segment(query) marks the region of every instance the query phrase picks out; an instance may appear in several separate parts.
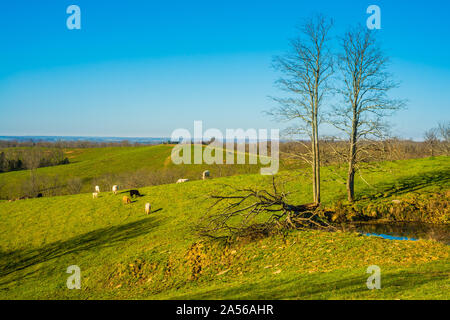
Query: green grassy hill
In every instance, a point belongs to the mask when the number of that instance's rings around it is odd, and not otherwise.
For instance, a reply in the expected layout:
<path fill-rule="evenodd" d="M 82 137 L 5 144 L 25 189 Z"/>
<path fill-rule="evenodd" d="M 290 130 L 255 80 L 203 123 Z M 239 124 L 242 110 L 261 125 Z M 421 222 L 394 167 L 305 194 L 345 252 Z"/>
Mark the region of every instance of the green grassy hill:
<path fill-rule="evenodd" d="M 111 186 L 115 184 L 131 173 L 140 172 L 144 174 L 150 172 L 157 173 L 160 178 L 149 184 L 173 183 L 180 178 L 187 178 L 191 180 L 200 179 L 204 170 L 209 169 L 214 170 L 216 176 L 226 176 L 237 174 L 258 172 L 260 166 L 248 165 L 191 165 L 174 165 L 170 158 L 173 145 L 157 145 L 155 146 L 128 147 L 87 148 L 79 149 L 65 149 L 65 155 L 69 158 L 70 164 L 39 168 L 35 172 L 36 178 L 45 178 L 46 184 L 53 183 L 54 178 L 59 180 L 54 184 L 63 185 L 57 194 L 72 193 L 65 190 L 64 185 L 72 178 L 80 178 L 82 182 L 81 192 L 88 192 L 93 191 L 93 186 L 98 185 L 104 190 L 111 190 Z M 23 170 L 4 173 L 0 174 L 0 198 L 13 199 L 24 195 L 22 188 L 23 183 L 30 179 L 30 170 Z M 45 196 L 50 194 L 44 190 L 40 190 Z M 250 158 L 247 153 L 246 159 Z"/>
<path fill-rule="evenodd" d="M 349 233 L 314 231 L 292 231 L 283 236 L 273 236 L 253 241 L 242 240 L 231 243 L 204 241 L 191 230 L 210 205 L 206 198 L 208 194 L 224 192 L 223 185 L 264 187 L 270 184 L 270 178 L 255 174 L 142 188 L 143 197 L 128 205 L 123 205 L 121 201 L 123 194 L 101 193 L 98 200 L 87 194 L 31 199 L 12 202 L 0 201 L 0 299 L 84 299 L 88 298 L 145 299 L 242 299 L 391 298 L 447 298 L 450 287 L 450 273 L 449 246 L 429 240 L 411 241 L 395 241 Z M 363 172 L 364 178 L 371 183 L 370 188 L 359 179 L 357 186 L 360 198 L 373 199 L 397 197 L 407 193 L 446 190 L 449 186 L 448 157 L 421 159 L 379 164 L 379 170 L 370 169 Z M 310 203 L 309 173 L 306 169 L 279 173 L 280 177 L 287 181 L 285 189 L 299 191 L 290 196 L 293 203 Z M 322 170 L 324 203 L 329 204 L 343 198 L 345 187 L 335 176 L 346 168 L 327 167 Z M 382 269 L 382 290 L 368 290 L 366 286 L 366 268 L 374 263 Z M 81 290 L 66 289 L 67 269 L 71 264 L 81 267 Z M 78 160 L 69 166 L 77 166 L 93 158 L 98 159 L 97 149 L 73 156 Z M 144 215 L 145 202 L 151 202 L 153 213 Z M 167 150 L 161 146 L 160 157 L 164 158 Z M 120 156 L 124 156 L 132 150 L 124 149 Z M 53 167 L 45 170 L 69 170 Z M 111 162 L 106 152 L 104 158 Z M 85 170 L 94 170 L 90 165 Z"/>

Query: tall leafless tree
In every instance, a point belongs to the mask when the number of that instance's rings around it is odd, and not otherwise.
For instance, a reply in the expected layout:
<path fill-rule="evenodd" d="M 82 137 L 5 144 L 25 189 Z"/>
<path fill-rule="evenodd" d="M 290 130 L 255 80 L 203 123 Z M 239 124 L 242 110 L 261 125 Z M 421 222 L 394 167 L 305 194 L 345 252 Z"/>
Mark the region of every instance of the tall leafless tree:
<path fill-rule="evenodd" d="M 347 195 L 350 202 L 354 201 L 354 180 L 358 165 L 365 151 L 365 147 L 371 144 L 367 142 L 379 140 L 386 136 L 388 127 L 384 118 L 405 105 L 405 101 L 388 98 L 388 92 L 399 84 L 392 80 L 392 75 L 387 71 L 389 60 L 381 50 L 376 37 L 376 32 L 362 26 L 358 26 L 347 31 L 341 41 L 341 51 L 338 55 L 337 63 L 339 71 L 339 79 L 343 85 L 338 85 L 337 92 L 342 101 L 333 108 L 331 122 L 334 126 L 343 132 L 349 142 L 349 146 L 347 158 L 348 165 L 347 180 Z"/>
<path fill-rule="evenodd" d="M 333 72 L 333 57 L 329 50 L 330 31 L 333 21 L 321 15 L 317 15 L 303 24 L 299 29 L 299 36 L 290 42 L 290 51 L 284 55 L 274 58 L 274 67 L 284 74 L 276 83 L 280 89 L 288 93 L 288 97 L 273 99 L 279 103 L 278 108 L 272 110 L 271 114 L 281 121 L 287 121 L 298 120 L 287 131 L 288 133 L 303 136 L 309 136 L 310 142 L 309 153 L 305 156 L 299 155 L 312 166 L 313 176 L 313 199 L 316 204 L 320 204 L 320 163 L 319 140 L 319 125 L 321 118 L 321 107 L 324 98 L 329 91 L 328 81 Z"/>

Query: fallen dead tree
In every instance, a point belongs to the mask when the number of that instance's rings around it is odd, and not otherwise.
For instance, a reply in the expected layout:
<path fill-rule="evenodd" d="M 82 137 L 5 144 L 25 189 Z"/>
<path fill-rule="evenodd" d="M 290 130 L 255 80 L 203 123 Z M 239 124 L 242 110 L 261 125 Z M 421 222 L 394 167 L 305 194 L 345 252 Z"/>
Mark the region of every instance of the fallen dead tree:
<path fill-rule="evenodd" d="M 230 193 L 226 195 L 211 194 L 208 199 L 213 201 L 213 204 L 209 207 L 208 212 L 198 225 L 197 229 L 201 235 L 214 238 L 234 236 L 250 236 L 260 234 L 266 235 L 283 229 L 316 228 L 329 229 L 333 228 L 322 215 L 318 205 L 310 204 L 295 205 L 288 203 L 287 196 L 291 193 L 282 191 L 277 185 L 273 176 L 271 190 L 252 188 L 237 188 L 227 185 L 223 185 L 224 189 L 229 189 Z"/>

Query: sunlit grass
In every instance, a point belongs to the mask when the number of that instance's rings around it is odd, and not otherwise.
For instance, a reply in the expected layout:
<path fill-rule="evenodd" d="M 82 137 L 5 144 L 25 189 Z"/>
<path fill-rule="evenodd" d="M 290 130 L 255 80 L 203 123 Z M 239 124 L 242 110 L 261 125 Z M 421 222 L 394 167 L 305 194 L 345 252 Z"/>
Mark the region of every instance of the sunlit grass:
<path fill-rule="evenodd" d="M 448 298 L 450 269 L 449 246 L 432 241 L 393 241 L 351 233 L 310 231 L 293 231 L 284 236 L 274 236 L 255 241 L 236 242 L 226 246 L 221 243 L 202 242 L 192 229 L 210 205 L 205 196 L 211 193 L 225 192 L 222 184 L 263 187 L 271 185 L 270 177 L 253 174 L 184 183 L 139 188 L 143 196 L 127 206 L 121 203 L 122 193 L 101 192 L 97 200 L 89 193 L 77 195 L 34 199 L 0 203 L 0 298 L 7 299 L 25 298 L 36 299 L 137 298 L 160 299 L 182 298 L 191 299 L 292 299 L 341 298 L 345 299 L 386 298 Z M 357 194 L 364 201 L 378 201 L 410 192 L 432 192 L 449 188 L 448 157 L 380 163 L 378 169 L 362 171 L 363 177 L 371 186 L 358 179 Z M 287 181 L 285 188 L 294 192 L 289 200 L 297 204 L 311 202 L 310 175 L 308 170 L 282 171 L 278 179 Z M 335 201 L 345 198 L 345 187 L 336 174 L 345 173 L 345 168 L 328 167 L 323 169 L 323 205 L 330 205 Z M 373 264 L 380 266 L 382 273 L 382 290 L 368 290 L 365 284 L 367 277 L 366 268 Z M 67 269 L 71 264 L 80 266 L 82 274 L 82 290 L 70 290 L 66 289 Z M 144 212 L 145 202 L 150 202 L 155 212 L 147 216 Z"/>

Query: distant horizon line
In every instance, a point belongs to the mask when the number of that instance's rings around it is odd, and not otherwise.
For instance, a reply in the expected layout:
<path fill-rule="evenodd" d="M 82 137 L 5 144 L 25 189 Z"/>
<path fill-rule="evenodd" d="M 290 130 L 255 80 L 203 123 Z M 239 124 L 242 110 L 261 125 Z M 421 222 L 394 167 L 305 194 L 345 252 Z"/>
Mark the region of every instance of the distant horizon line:
<path fill-rule="evenodd" d="M 29 137 L 71 137 L 69 138 L 76 137 L 83 137 L 90 138 L 94 137 L 101 138 L 148 138 L 146 139 L 155 138 L 168 138 L 170 137 L 158 136 L 152 136 L 154 137 L 148 136 L 118 136 L 98 135 L 0 135 L 0 137 L 24 137 L 22 138 Z"/>
<path fill-rule="evenodd" d="M 40 142 L 53 142 L 57 141 L 62 138 L 66 141 L 82 141 L 82 139 L 87 139 L 91 140 L 100 139 L 117 139 L 111 142 L 123 141 L 128 139 L 137 140 L 151 140 L 159 142 L 172 142 L 171 137 L 160 136 L 160 137 L 155 136 L 151 137 L 140 136 L 111 136 L 79 135 L 81 136 L 75 135 L 0 135 L 0 140 L 7 141 L 13 140 L 15 138 L 22 140 L 30 140 L 42 138 Z M 305 139 L 279 139 L 280 142 L 310 141 Z M 422 142 L 425 140 L 421 139 L 408 138 L 400 137 L 400 140 L 418 142 Z M 52 138 L 54 139 L 45 140 L 45 138 Z M 78 138 L 75 140 L 70 138 Z M 269 141 L 272 139 L 268 139 Z M 195 143 L 195 139 L 193 142 Z M 223 140 L 226 141 L 226 139 Z"/>

